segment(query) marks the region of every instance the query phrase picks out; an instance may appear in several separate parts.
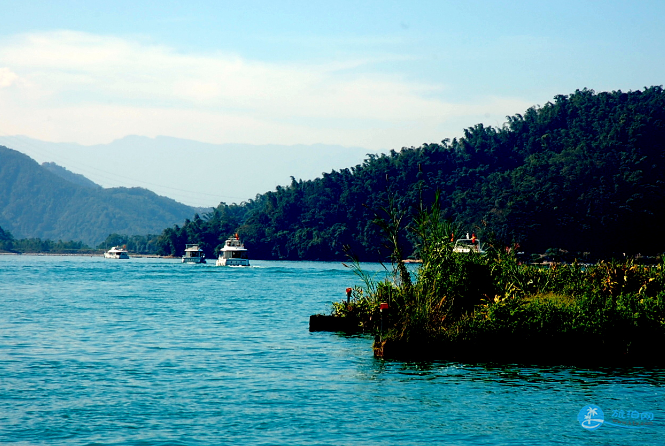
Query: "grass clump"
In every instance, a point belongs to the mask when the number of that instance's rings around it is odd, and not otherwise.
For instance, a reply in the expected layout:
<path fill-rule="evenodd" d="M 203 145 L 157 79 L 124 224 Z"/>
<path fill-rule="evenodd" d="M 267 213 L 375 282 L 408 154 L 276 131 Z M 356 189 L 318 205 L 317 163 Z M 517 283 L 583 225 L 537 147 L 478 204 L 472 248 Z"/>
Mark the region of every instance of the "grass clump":
<path fill-rule="evenodd" d="M 651 363 L 662 361 L 655 347 L 665 340 L 665 279 L 663 263 L 653 266 L 638 265 L 632 261 L 604 261 L 590 266 L 577 263 L 542 266 L 521 264 L 514 254 L 515 250 L 488 246 L 485 254 L 453 252 L 452 234 L 456 231 L 452 224 L 442 219 L 435 204 L 434 208 L 420 214 L 410 230 L 418 239 L 418 254 L 422 262 L 412 277 L 400 258 L 394 258 L 392 278 L 377 283 L 362 272 L 357 261 L 352 266 L 363 278 L 364 286 L 354 289 L 352 302 L 334 304 L 337 314 L 358 317 L 365 330 L 376 333 L 375 354 L 385 357 L 427 359 L 450 359 L 486 361 L 581 363 Z M 389 309 L 383 312 L 383 332 L 379 332 L 380 302 L 389 303 Z"/>

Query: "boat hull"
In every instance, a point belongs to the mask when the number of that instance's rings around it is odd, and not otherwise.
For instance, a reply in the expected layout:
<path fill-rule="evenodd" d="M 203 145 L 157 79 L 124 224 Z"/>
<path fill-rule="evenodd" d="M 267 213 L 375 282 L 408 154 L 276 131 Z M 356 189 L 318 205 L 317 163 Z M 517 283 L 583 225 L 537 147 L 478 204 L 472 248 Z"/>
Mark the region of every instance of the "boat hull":
<path fill-rule="evenodd" d="M 203 258 L 197 258 L 193 257 L 191 258 L 187 258 L 183 257 L 182 259 L 182 263 L 188 263 L 201 264 L 206 263 L 206 260 Z"/>
<path fill-rule="evenodd" d="M 216 262 L 216 266 L 250 266 L 249 261 L 248 259 L 238 258 L 227 258 L 229 259 L 222 258 L 218 258 Z"/>
<path fill-rule="evenodd" d="M 104 257 L 106 258 L 113 259 L 128 259 L 130 258 L 127 252 L 125 251 L 124 251 L 111 250 L 104 253 Z"/>

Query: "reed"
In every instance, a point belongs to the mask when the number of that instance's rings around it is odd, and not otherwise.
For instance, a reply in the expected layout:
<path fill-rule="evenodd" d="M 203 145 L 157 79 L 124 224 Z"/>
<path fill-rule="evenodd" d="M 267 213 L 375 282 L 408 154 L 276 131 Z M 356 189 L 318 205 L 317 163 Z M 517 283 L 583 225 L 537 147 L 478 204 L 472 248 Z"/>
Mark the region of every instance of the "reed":
<path fill-rule="evenodd" d="M 460 229 L 441 218 L 436 202 L 433 207 L 419 214 L 410 230 L 418 240 L 418 254 L 422 262 L 412 278 L 400 258 L 393 257 L 392 275 L 378 282 L 363 272 L 357 259 L 350 265 L 363 279 L 364 285 L 353 290 L 351 303 L 334 303 L 334 311 L 341 316 L 352 315 L 358 318 L 365 330 L 376 334 L 375 351 L 379 356 L 395 357 L 542 362 L 611 362 L 615 360 L 645 363 L 660 358 L 654 347 L 665 340 L 665 278 L 663 263 L 653 266 L 638 265 L 633 261 L 603 261 L 590 266 L 578 263 L 542 266 L 522 264 L 516 258 L 514 249 L 488 247 L 486 255 L 453 253 L 451 234 Z M 389 308 L 381 314 L 378 308 L 381 302 L 389 303 Z M 383 316 L 383 332 L 379 333 L 379 318 Z M 390 238 L 398 240 L 393 226 Z"/>

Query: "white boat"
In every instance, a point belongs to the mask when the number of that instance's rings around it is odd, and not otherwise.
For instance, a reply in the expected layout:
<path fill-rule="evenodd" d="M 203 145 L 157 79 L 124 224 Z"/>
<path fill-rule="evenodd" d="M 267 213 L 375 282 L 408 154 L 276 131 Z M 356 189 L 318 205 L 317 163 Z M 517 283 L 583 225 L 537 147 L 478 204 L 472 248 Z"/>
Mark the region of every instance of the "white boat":
<path fill-rule="evenodd" d="M 465 253 L 474 252 L 480 254 L 484 254 L 485 252 L 482 248 L 480 241 L 476 237 L 474 233 L 470 238 L 468 232 L 465 238 L 457 239 L 453 248 L 453 252 L 458 253 Z"/>
<path fill-rule="evenodd" d="M 216 262 L 216 266 L 250 266 L 247 251 L 243 244 L 239 239 L 238 235 L 236 233 L 235 237 L 231 237 L 226 240 L 223 248 L 219 252 L 218 258 Z"/>
<path fill-rule="evenodd" d="M 120 247 L 114 246 L 109 250 L 104 253 L 104 257 L 106 258 L 121 259 L 128 259 L 130 258 L 127 251 L 124 249 Z"/>
<path fill-rule="evenodd" d="M 203 251 L 198 244 L 186 244 L 185 254 L 182 257 L 182 263 L 206 263 L 205 256 Z"/>

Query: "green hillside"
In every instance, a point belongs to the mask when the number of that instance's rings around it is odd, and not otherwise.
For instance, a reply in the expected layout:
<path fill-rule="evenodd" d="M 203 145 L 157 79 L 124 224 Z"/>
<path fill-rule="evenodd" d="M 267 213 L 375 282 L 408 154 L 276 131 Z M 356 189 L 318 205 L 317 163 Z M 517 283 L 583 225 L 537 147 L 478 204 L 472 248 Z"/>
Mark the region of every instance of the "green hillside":
<path fill-rule="evenodd" d="M 100 243 L 111 233 L 138 234 L 159 233 L 167 226 L 183 221 L 196 213 L 195 209 L 141 188 L 117 188 L 103 189 L 75 184 L 53 173 L 27 156 L 0 145 L 0 226 L 17 238 L 37 238 L 57 240 L 77 240 L 92 245 Z"/>
<path fill-rule="evenodd" d="M 52 162 L 45 162 L 40 165 L 45 168 L 51 172 L 68 181 L 71 183 L 86 187 L 97 189 L 101 189 L 101 186 L 95 183 L 84 176 L 79 174 L 74 173 L 63 167 L 56 164 Z"/>
<path fill-rule="evenodd" d="M 362 165 L 328 173 L 313 181 L 296 181 L 240 205 L 221 205 L 211 214 L 165 230 L 161 237 L 162 253 L 177 254 L 185 242 L 201 242 L 210 255 L 224 238 L 238 230 L 255 258 L 278 259 L 345 259 L 343 247 L 347 245 L 364 260 L 379 259 L 385 255 L 383 234 L 373 220 L 391 215 L 400 220 L 400 227 L 405 228 L 422 205 L 429 206 L 440 191 L 442 215 L 456 223 L 465 232 L 474 232 L 484 241 L 494 238 L 505 244 L 519 243 L 522 250 L 540 253 L 552 247 L 578 255 L 598 256 L 659 253 L 665 251 L 665 233 L 661 229 L 665 223 L 665 92 L 658 86 L 641 91 L 597 93 L 586 89 L 555 97 L 552 102 L 526 110 L 523 115 L 510 116 L 502 128 L 486 127 L 480 124 L 465 130 L 465 137 L 367 158 Z M 406 230 L 398 232 L 406 254 L 414 251 L 413 239 Z"/>

